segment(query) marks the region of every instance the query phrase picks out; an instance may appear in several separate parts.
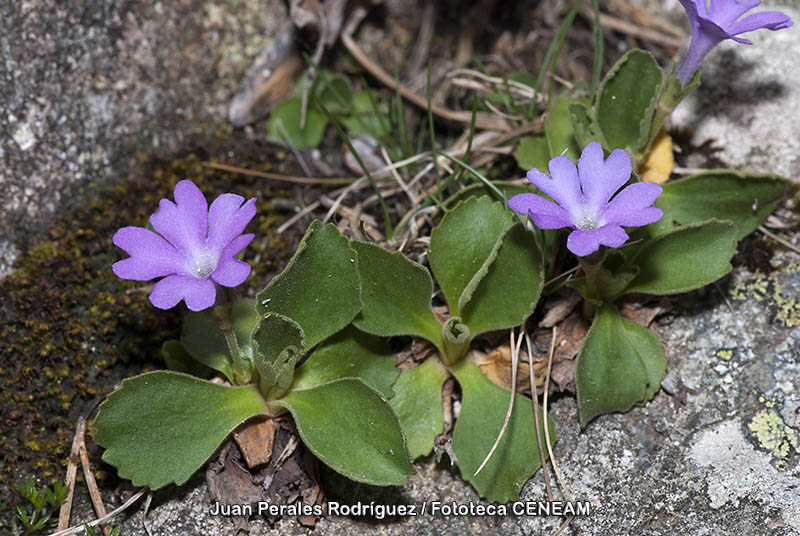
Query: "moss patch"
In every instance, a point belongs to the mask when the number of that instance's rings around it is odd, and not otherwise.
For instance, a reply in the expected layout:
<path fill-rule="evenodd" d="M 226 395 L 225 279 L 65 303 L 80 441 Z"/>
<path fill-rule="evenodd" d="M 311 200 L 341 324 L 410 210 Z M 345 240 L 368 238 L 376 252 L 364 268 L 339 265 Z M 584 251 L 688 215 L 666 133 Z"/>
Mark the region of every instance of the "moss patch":
<path fill-rule="evenodd" d="M 258 199 L 258 214 L 248 229 L 258 235 L 244 254 L 255 270 L 240 291 L 252 294 L 282 268 L 299 239 L 301 229 L 278 236 L 274 231 L 284 217 L 269 210 L 271 197 L 288 195 L 273 183 L 254 178 L 215 171 L 202 165 L 202 157 L 194 153 L 173 162 L 157 164 L 143 163 L 151 171 L 125 184 L 95 191 L 81 208 L 69 215 L 27 245 L 15 265 L 13 274 L 0 282 L 0 422 L 0 495 L 5 496 L 9 487 L 23 475 L 41 477 L 49 483 L 62 480 L 76 421 L 124 378 L 155 368 L 164 368 L 159 346 L 166 340 L 179 334 L 182 305 L 170 311 L 157 310 L 148 303 L 148 284 L 118 280 L 109 266 L 126 255 L 112 244 L 112 237 L 117 228 L 128 225 L 144 226 L 161 198 L 171 197 L 174 184 L 184 178 L 192 179 L 210 200 L 227 190 Z M 236 162 L 246 168 L 268 170 L 273 166 Z"/>

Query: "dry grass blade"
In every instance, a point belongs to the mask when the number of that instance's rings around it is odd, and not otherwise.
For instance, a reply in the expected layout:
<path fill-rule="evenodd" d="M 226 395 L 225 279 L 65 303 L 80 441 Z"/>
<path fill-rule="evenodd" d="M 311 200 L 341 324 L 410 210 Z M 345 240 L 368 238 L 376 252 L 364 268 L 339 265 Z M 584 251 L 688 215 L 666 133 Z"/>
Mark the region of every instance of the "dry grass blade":
<path fill-rule="evenodd" d="M 93 506 L 98 518 L 104 518 L 107 514 L 105 507 L 89 463 L 88 456 L 85 445 L 85 434 L 78 435 L 79 444 L 78 451 L 85 480 Z M 110 533 L 111 527 L 106 526 L 104 529 L 106 536 Z M 83 429 L 85 433 L 85 422 Z"/>
<path fill-rule="evenodd" d="M 323 185 L 332 185 L 349 184 L 355 181 L 355 178 L 337 177 L 299 177 L 252 170 L 231 165 L 214 162 L 204 162 L 203 165 L 210 168 L 235 173 L 239 173 L 245 175 L 298 184 Z"/>
<path fill-rule="evenodd" d="M 510 342 L 512 365 L 512 372 L 509 406 L 501 429 L 494 443 L 486 457 L 474 473 L 473 477 L 478 475 L 491 458 L 505 433 L 512 414 L 514 402 L 516 395 L 516 380 L 518 365 L 518 355 L 522 340 L 522 333 L 520 333 L 517 344 L 515 346 L 513 327 L 510 332 Z"/>
<path fill-rule="evenodd" d="M 68 492 L 67 498 L 60 508 L 57 530 L 61 531 L 68 528 L 72 505 L 74 497 L 74 489 L 77 472 L 79 452 L 81 440 L 85 433 L 86 420 L 82 416 L 79 420 L 75 435 L 72 443 L 70 455 L 67 468 L 66 481 Z"/>
<path fill-rule="evenodd" d="M 529 363 L 529 378 L 531 391 L 531 395 L 534 412 L 534 418 L 537 440 L 537 447 L 539 451 L 547 496 L 549 501 L 553 500 L 551 483 L 547 469 L 546 458 L 543 454 L 543 448 L 544 444 L 542 440 L 540 419 L 539 416 L 539 407 L 535 373 L 533 365 L 533 356 L 529 334 L 523 326 Z"/>
<path fill-rule="evenodd" d="M 543 403 L 543 415 L 546 423 L 549 387 L 551 370 L 555 350 L 557 335 L 557 327 L 554 325 L 553 330 L 551 345 L 548 357 L 548 363 L 547 374 L 545 379 Z M 558 481 L 564 494 L 570 502 L 574 502 L 574 497 L 566 486 L 562 477 L 553 453 L 552 446 L 549 435 L 549 429 L 545 425 L 545 436 L 549 457 Z M 553 535 L 556 536 L 565 530 L 575 516 L 570 516 Z"/>
<path fill-rule="evenodd" d="M 544 385 L 543 412 L 545 423 L 547 418 L 547 409 L 550 377 L 557 336 L 557 327 L 554 326 L 552 339 L 548 359 L 548 363 L 547 374 Z M 548 427 L 545 427 L 545 436 L 549 457 L 558 481 L 565 495 L 571 503 L 574 501 L 574 497 L 568 489 L 565 484 L 553 454 L 551 441 L 550 440 Z"/>
<path fill-rule="evenodd" d="M 355 41 L 352 36 L 355 29 L 366 15 L 366 9 L 358 8 L 353 13 L 350 20 L 341 35 L 342 42 L 353 57 L 373 76 L 390 89 L 398 91 L 402 96 L 413 104 L 425 110 L 430 109 L 433 114 L 450 121 L 466 124 L 470 124 L 472 120 L 472 114 L 468 112 L 456 111 L 433 104 L 429 105 L 427 99 L 417 94 L 405 85 L 396 83 L 393 77 L 382 68 L 371 60 Z M 508 122 L 498 117 L 480 112 L 476 117 L 475 124 L 476 128 L 505 131 L 510 130 L 511 126 Z"/>
<path fill-rule="evenodd" d="M 85 524 L 91 527 L 94 527 L 107 522 L 126 510 L 138 500 L 147 490 L 142 488 L 127 500 L 124 504 L 100 518 Z M 64 530 L 52 533 L 48 536 L 70 536 L 83 533 L 84 529 L 84 524 L 83 524 Z"/>
<path fill-rule="evenodd" d="M 800 248 L 797 247 L 785 240 L 766 229 L 763 224 L 758 227 L 758 230 L 770 238 L 776 241 L 785 247 L 796 253 L 800 254 Z"/>

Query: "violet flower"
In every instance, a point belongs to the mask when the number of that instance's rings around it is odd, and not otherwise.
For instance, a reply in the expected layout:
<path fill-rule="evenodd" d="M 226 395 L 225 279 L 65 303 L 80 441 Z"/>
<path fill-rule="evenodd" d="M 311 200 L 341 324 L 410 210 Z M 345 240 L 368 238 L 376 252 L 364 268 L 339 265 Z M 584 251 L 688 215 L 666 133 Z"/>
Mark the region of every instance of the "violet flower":
<path fill-rule="evenodd" d="M 661 185 L 649 182 L 639 182 L 630 185 L 614 195 L 630 178 L 632 167 L 630 158 L 624 150 L 616 149 L 605 160 L 601 145 L 593 141 L 584 148 L 577 165 L 568 157 L 558 156 L 549 161 L 550 177 L 535 168 L 526 173 L 528 180 L 556 202 L 551 201 L 539 195 L 531 193 L 518 194 L 508 201 L 508 206 L 517 212 L 529 215 L 537 226 L 542 229 L 573 228 L 567 239 L 567 248 L 577 256 L 587 256 L 598 250 L 600 246 L 619 247 L 629 239 L 622 226 L 642 226 L 658 221 L 663 215 L 663 211 L 651 205 L 662 191 Z"/>
<path fill-rule="evenodd" d="M 742 33 L 764 28 L 777 30 L 789 27 L 793 24 L 790 18 L 782 12 L 768 11 L 754 13 L 740 20 L 741 16 L 760 4 L 760 0 L 710 0 L 710 6 L 707 10 L 706 0 L 679 0 L 688 13 L 691 29 L 691 44 L 676 74 L 683 86 L 687 85 L 709 51 L 719 43 L 726 39 L 732 39 L 740 43 L 753 44 L 750 40 L 736 36 Z"/>
<path fill-rule="evenodd" d="M 227 287 L 234 287 L 245 281 L 251 270 L 251 266 L 233 257 L 252 241 L 254 234 L 241 234 L 256 212 L 255 197 L 245 202 L 243 197 L 229 193 L 220 195 L 209 207 L 205 198 L 196 185 L 187 179 L 177 183 L 174 190 L 175 203 L 167 199 L 161 199 L 158 210 L 149 219 L 155 232 L 139 227 L 130 226 L 119 229 L 113 237 L 113 243 L 131 256 L 113 264 L 112 269 L 119 278 L 140 281 L 164 277 L 155 284 L 149 298 L 153 305 L 162 309 L 172 308 L 183 299 L 189 309 L 195 311 L 206 309 L 214 305 L 217 291 L 215 283 Z"/>

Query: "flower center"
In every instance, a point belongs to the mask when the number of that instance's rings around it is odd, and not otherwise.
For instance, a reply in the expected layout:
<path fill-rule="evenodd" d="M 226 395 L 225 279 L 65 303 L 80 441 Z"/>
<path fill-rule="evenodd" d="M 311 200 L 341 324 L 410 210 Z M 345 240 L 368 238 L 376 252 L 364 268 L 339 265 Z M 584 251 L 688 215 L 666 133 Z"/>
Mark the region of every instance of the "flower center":
<path fill-rule="evenodd" d="M 216 269 L 219 258 L 211 252 L 204 249 L 197 251 L 195 251 L 189 260 L 187 267 L 191 275 L 197 278 L 206 278 Z"/>
<path fill-rule="evenodd" d="M 575 217 L 573 221 L 577 228 L 581 230 L 592 230 L 603 226 L 604 222 L 591 210 L 584 210 Z"/>

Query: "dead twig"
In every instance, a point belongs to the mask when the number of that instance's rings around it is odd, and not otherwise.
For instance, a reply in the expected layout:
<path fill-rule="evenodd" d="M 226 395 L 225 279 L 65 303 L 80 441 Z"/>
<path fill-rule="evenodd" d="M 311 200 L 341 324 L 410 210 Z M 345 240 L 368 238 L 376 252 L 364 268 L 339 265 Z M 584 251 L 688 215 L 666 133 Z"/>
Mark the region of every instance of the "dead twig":
<path fill-rule="evenodd" d="M 66 482 L 68 489 L 68 494 L 66 499 L 60 508 L 57 530 L 62 531 L 68 528 L 72 505 L 74 497 L 74 490 L 77 473 L 80 442 L 85 432 L 86 420 L 82 416 L 78 422 L 77 429 L 73 440 L 67 469 Z"/>
<path fill-rule="evenodd" d="M 126 510 L 138 500 L 147 490 L 142 488 L 127 500 L 124 504 L 100 518 L 85 524 L 91 527 L 94 527 L 107 522 Z M 49 534 L 49 536 L 70 536 L 80 534 L 84 531 L 84 524 L 77 525 L 68 529 Z"/>
<path fill-rule="evenodd" d="M 490 450 L 480 465 L 473 474 L 473 477 L 477 476 L 491 458 L 503 437 L 509 424 L 513 409 L 516 394 L 518 362 L 519 351 L 523 337 L 522 331 L 515 345 L 514 338 L 514 330 L 513 327 L 510 332 L 511 366 L 511 384 L 509 405 L 501 428 Z M 532 389 L 534 397 L 536 396 L 535 385 Z M 528 367 L 532 369 L 532 362 Z"/>
<path fill-rule="evenodd" d="M 102 518 L 107 515 L 97 484 L 90 466 L 85 444 L 85 422 L 84 420 L 82 430 L 79 422 L 79 430 L 81 433 L 77 436 L 79 444 L 78 448 L 78 452 L 85 480 L 93 506 L 98 518 Z M 110 533 L 111 528 L 107 526 L 103 529 L 106 536 Z"/>
<path fill-rule="evenodd" d="M 796 253 L 800 254 L 800 248 L 797 247 L 768 230 L 763 225 L 758 226 L 758 230 L 770 238 L 776 241 L 785 247 Z"/>
<path fill-rule="evenodd" d="M 529 363 L 529 379 L 531 391 L 531 395 L 534 412 L 534 418 L 536 430 L 537 444 L 539 451 L 545 483 L 548 500 L 553 501 L 552 488 L 547 467 L 547 460 L 543 449 L 544 443 L 542 439 L 538 398 L 535 373 L 533 365 L 533 356 L 529 334 L 523 325 L 524 332 Z M 545 427 L 547 425 L 545 420 Z"/>
<path fill-rule="evenodd" d="M 680 49 L 686 41 L 660 32 L 651 27 L 644 26 L 630 22 L 608 14 L 600 13 L 600 21 L 603 27 L 641 39 L 667 48 Z M 590 5 L 585 4 L 580 13 L 585 18 L 590 21 L 594 21 L 594 13 Z"/>
<path fill-rule="evenodd" d="M 451 110 L 431 103 L 430 107 L 426 98 L 417 94 L 405 85 L 396 82 L 394 78 L 382 68 L 370 59 L 354 40 L 352 35 L 356 28 L 366 15 L 366 9 L 360 8 L 354 11 L 348 23 L 340 36 L 343 43 L 352 56 L 373 76 L 390 89 L 398 91 L 403 97 L 413 104 L 425 110 L 430 108 L 433 114 L 447 120 L 470 125 L 472 114 L 468 112 Z M 490 114 L 478 113 L 475 119 L 475 128 L 505 131 L 511 130 L 511 126 L 506 120 Z"/>

